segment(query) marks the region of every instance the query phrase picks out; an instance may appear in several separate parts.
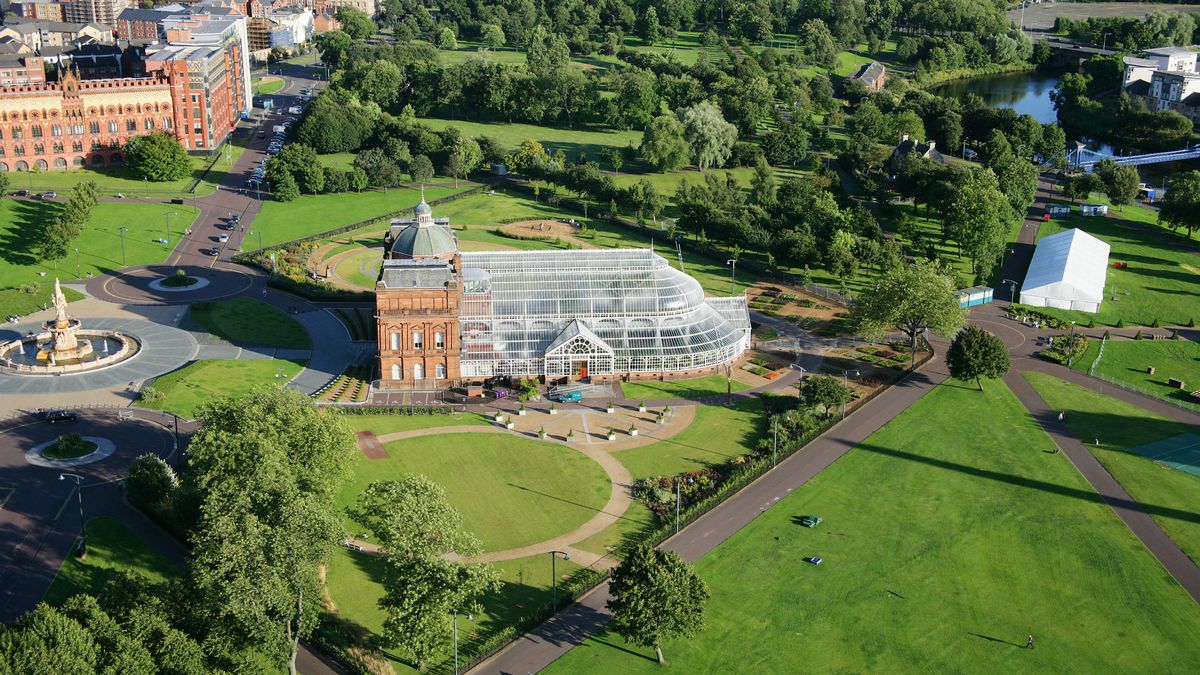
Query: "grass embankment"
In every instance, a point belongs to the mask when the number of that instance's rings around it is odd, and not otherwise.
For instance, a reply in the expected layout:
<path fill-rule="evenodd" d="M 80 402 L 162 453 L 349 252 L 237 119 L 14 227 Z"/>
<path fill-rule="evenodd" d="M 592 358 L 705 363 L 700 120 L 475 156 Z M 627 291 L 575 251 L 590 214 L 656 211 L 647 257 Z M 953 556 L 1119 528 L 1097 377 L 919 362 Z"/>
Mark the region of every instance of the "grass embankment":
<path fill-rule="evenodd" d="M 190 312 L 191 319 L 205 328 L 209 333 L 231 342 L 282 348 L 311 349 L 311 340 L 307 332 L 295 319 L 276 308 L 259 300 L 250 298 L 237 298 L 194 305 Z"/>
<path fill-rule="evenodd" d="M 1197 512 L 1200 478 L 1184 472 L 1160 466 L 1151 459 L 1125 451 L 1184 433 L 1196 433 L 1194 426 L 1164 418 L 1140 407 L 1089 390 L 1042 373 L 1026 372 L 1024 376 L 1052 409 L 1066 411 L 1066 423 L 1134 499 L 1146 506 L 1152 516 L 1193 561 L 1200 561 L 1200 516 Z"/>
<path fill-rule="evenodd" d="M 1200 389 L 1200 344 L 1189 340 L 1108 340 L 1104 347 L 1104 353 L 1096 367 L 1094 374 L 1123 384 L 1127 386 L 1168 400 L 1180 406 L 1195 409 L 1200 408 L 1200 400 L 1191 397 L 1190 392 Z M 1074 361 L 1073 368 L 1088 373 L 1099 352 L 1100 340 L 1091 340 L 1086 351 Z M 1172 378 L 1185 382 L 1185 389 L 1171 386 L 1167 381 Z M 1148 367 L 1156 368 L 1154 374 L 1148 373 Z"/>
<path fill-rule="evenodd" d="M 672 438 L 648 445 L 617 452 L 615 456 L 628 468 L 635 480 L 662 475 L 669 475 L 723 464 L 754 449 L 763 432 L 763 403 L 757 397 L 737 401 L 734 406 L 697 406 L 695 419 L 688 427 Z"/>
<path fill-rule="evenodd" d="M 59 605 L 73 595 L 83 593 L 97 595 L 109 579 L 125 572 L 135 572 L 155 582 L 162 582 L 178 576 L 179 571 L 122 524 L 112 518 L 93 518 L 87 522 L 85 530 L 88 554 L 82 562 L 72 555 L 65 560 L 43 600 L 52 605 Z"/>
<path fill-rule="evenodd" d="M 1200 666 L 1192 637 L 1200 627 L 1195 605 L 1061 455 L 1051 453 L 1052 444 L 1008 389 L 997 382 L 979 393 L 968 383 L 949 382 L 933 391 L 832 466 L 783 499 L 697 563 L 697 569 L 711 589 L 704 633 L 688 641 L 670 640 L 662 647 L 672 669 L 682 672 L 740 672 L 750 663 L 762 672 L 794 672 L 818 663 L 823 670 L 853 672 L 1056 671 L 1191 672 Z M 660 672 L 651 650 L 632 646 L 605 630 L 551 665 L 547 673 Z M 794 520 L 804 514 L 819 514 L 826 520 L 818 529 L 801 528 Z M 1037 649 L 1023 649 L 1028 634 L 1036 637 Z M 820 567 L 804 562 L 813 554 L 825 559 Z"/>
<path fill-rule="evenodd" d="M 729 382 L 725 376 L 716 374 L 703 377 L 683 380 L 663 381 L 646 380 L 625 382 L 620 385 L 626 400 L 645 400 L 679 398 L 697 399 L 726 393 L 730 388 L 734 393 L 748 388 L 748 386 L 738 381 Z"/>
<path fill-rule="evenodd" d="M 264 246 L 271 246 L 383 215 L 412 208 L 421 200 L 421 190 L 409 188 L 395 188 L 386 190 L 314 195 L 303 195 L 292 202 L 266 201 L 245 238 L 246 247 L 258 246 L 260 242 Z M 430 201 L 470 188 L 474 184 L 462 180 L 459 187 L 437 187 L 425 189 L 425 198 Z"/>
<path fill-rule="evenodd" d="M 153 401 L 143 401 L 138 404 L 148 408 L 167 411 L 190 419 L 195 417 L 200 407 L 207 401 L 219 396 L 247 396 L 256 387 L 267 384 L 284 385 L 298 374 L 304 367 L 304 363 L 284 360 L 202 360 L 193 362 L 180 369 L 158 377 L 153 384 L 154 388 L 163 394 L 163 398 Z"/>

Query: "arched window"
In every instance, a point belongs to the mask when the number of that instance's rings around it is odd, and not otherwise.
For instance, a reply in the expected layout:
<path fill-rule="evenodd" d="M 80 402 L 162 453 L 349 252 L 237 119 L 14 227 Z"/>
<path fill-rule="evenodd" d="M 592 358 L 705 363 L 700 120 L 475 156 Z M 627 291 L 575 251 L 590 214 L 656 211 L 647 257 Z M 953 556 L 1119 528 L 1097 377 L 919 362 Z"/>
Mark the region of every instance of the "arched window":
<path fill-rule="evenodd" d="M 397 364 L 393 364 L 391 367 L 391 380 L 401 380 L 402 378 L 401 366 Z"/>
<path fill-rule="evenodd" d="M 436 379 L 446 379 L 446 367 L 443 363 L 439 363 L 435 365 L 435 375 Z"/>
<path fill-rule="evenodd" d="M 401 349 L 401 334 L 398 332 L 390 332 L 390 349 L 397 350 Z"/>
<path fill-rule="evenodd" d="M 84 158 L 80 156 L 76 156 L 73 160 L 73 167 L 84 167 L 85 163 Z"/>
<path fill-rule="evenodd" d="M 23 172 L 28 170 L 28 164 L 24 161 L 18 161 L 16 164 L 16 171 Z"/>
<path fill-rule="evenodd" d="M 56 168 L 63 169 L 67 167 L 67 162 L 65 158 L 59 157 L 54 160 L 54 164 Z"/>
<path fill-rule="evenodd" d="M 37 168 L 40 170 L 46 170 L 48 167 L 47 161 L 39 159 L 36 163 Z"/>
<path fill-rule="evenodd" d="M 423 364 L 418 364 L 413 365 L 413 375 L 415 380 L 421 380 L 425 378 L 425 372 Z"/>
<path fill-rule="evenodd" d="M 0 172 L 8 172 L 10 167 L 6 164 L 8 163 L 0 162 Z"/>

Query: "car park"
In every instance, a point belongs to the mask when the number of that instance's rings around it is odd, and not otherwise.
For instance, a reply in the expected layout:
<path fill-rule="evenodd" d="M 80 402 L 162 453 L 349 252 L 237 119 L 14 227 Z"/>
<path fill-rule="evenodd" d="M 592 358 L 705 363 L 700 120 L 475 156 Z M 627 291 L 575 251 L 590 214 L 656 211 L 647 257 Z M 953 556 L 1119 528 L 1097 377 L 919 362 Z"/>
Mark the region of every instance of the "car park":
<path fill-rule="evenodd" d="M 47 423 L 52 424 L 60 422 L 72 422 L 77 420 L 77 414 L 73 412 L 64 410 L 50 410 L 45 413 L 44 418 Z"/>

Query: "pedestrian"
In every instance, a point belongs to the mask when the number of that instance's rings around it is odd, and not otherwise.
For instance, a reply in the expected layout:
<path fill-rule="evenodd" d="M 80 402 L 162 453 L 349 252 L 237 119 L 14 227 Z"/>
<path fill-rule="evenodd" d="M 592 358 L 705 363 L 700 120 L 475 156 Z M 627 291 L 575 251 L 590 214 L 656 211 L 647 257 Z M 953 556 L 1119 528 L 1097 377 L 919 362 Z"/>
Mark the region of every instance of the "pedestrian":
<path fill-rule="evenodd" d="M 1061 411 L 1058 415 L 1058 421 L 1062 422 L 1065 418 L 1065 411 Z"/>
<path fill-rule="evenodd" d="M 1032 635 L 1029 635 L 1027 639 L 1026 648 L 1030 649 L 1034 648 L 1034 639 Z"/>

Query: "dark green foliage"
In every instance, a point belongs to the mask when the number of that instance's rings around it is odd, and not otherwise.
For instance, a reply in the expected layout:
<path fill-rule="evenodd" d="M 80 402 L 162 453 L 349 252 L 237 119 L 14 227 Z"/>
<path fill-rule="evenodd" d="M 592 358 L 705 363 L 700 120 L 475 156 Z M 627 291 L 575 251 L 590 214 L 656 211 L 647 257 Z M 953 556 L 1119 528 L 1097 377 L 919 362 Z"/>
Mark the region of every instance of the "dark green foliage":
<path fill-rule="evenodd" d="M 982 390 L 982 377 L 996 379 L 1008 372 L 1010 365 L 1009 353 L 1001 340 L 994 335 L 976 326 L 969 326 L 957 334 L 946 355 L 946 361 L 952 376 L 959 379 L 975 379 L 980 390 Z"/>
<path fill-rule="evenodd" d="M 695 637 L 703 628 L 704 603 L 710 598 L 706 583 L 676 553 L 638 545 L 612 573 L 609 589 L 612 597 L 607 606 L 613 614 L 612 628 L 631 644 L 655 648 L 659 661 L 663 661 L 661 646 L 664 640 Z"/>
<path fill-rule="evenodd" d="M 151 181 L 161 182 L 177 180 L 186 177 L 191 173 L 192 165 L 185 149 L 173 135 L 160 131 L 156 131 L 149 134 L 134 137 L 128 141 L 124 147 L 128 166 L 138 176 Z"/>
<path fill-rule="evenodd" d="M 135 506 L 152 511 L 169 508 L 172 497 L 179 484 L 173 469 L 157 455 L 147 453 L 140 456 L 132 463 L 124 483 L 126 498 Z"/>

